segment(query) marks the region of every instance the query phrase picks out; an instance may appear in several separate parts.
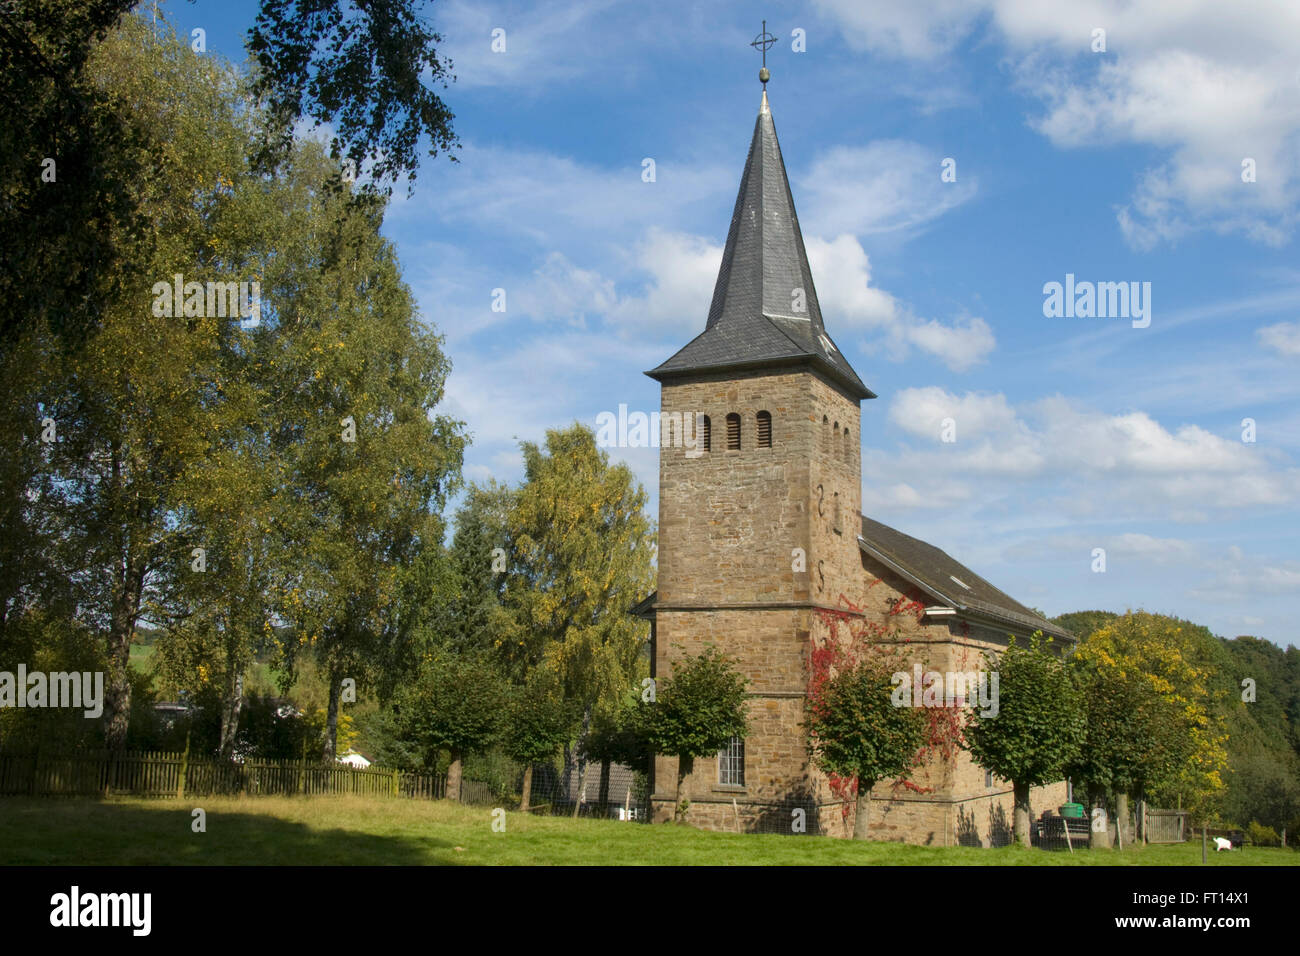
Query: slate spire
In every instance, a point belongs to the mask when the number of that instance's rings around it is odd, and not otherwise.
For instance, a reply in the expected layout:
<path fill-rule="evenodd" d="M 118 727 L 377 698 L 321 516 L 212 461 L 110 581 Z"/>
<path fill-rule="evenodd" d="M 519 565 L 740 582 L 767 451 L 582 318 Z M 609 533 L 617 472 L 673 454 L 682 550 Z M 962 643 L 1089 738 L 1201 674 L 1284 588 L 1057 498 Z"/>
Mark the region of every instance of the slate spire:
<path fill-rule="evenodd" d="M 766 93 L 765 87 L 704 332 L 647 375 L 660 381 L 692 372 L 804 364 L 814 365 L 858 399 L 874 398 L 826 333 Z"/>

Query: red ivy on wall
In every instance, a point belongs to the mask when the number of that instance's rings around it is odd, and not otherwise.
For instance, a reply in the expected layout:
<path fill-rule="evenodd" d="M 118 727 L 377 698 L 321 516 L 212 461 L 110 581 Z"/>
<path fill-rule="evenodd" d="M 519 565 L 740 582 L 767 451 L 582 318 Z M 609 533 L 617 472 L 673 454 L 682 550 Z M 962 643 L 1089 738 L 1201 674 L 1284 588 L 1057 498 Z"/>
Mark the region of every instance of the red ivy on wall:
<path fill-rule="evenodd" d="M 883 621 L 866 620 L 863 610 L 841 593 L 838 609 L 816 609 L 815 614 L 827 627 L 828 637 L 819 640 L 815 629 L 810 633 L 809 668 L 807 703 L 811 714 L 819 716 L 826 684 L 835 673 L 853 666 L 867 654 L 888 654 L 898 657 L 897 669 L 910 671 L 912 662 L 902 649 L 912 641 L 902 635 L 895 617 L 912 614 L 918 622 L 924 619 L 925 607 L 922 594 L 912 593 L 889 600 L 889 609 Z M 960 707 L 925 707 L 929 724 L 926 740 L 918 754 L 918 765 L 923 765 L 936 755 L 946 762 L 953 761 L 962 747 L 962 712 Z M 848 819 L 857 790 L 857 779 L 828 774 L 828 781 L 832 794 L 842 802 L 842 818 Z M 917 793 L 932 792 L 933 788 L 924 787 L 903 776 L 893 784 Z M 966 665 L 966 649 L 962 649 L 962 670 Z M 873 578 L 867 590 L 881 580 Z"/>

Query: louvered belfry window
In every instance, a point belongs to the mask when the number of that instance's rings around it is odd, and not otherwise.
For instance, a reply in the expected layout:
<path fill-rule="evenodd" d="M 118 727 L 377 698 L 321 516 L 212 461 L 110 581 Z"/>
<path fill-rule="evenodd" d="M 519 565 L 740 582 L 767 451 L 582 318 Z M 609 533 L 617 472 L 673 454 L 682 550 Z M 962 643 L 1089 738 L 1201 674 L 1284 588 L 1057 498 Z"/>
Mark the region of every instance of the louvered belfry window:
<path fill-rule="evenodd" d="M 727 446 L 727 450 L 739 450 L 741 446 L 741 439 L 740 416 L 736 413 L 730 413 L 726 416 Z"/>
<path fill-rule="evenodd" d="M 757 441 L 758 447 L 771 448 L 771 416 L 769 412 L 760 410 L 757 414 Z"/>
<path fill-rule="evenodd" d="M 708 415 L 702 416 L 702 433 L 703 451 L 711 451 L 711 421 Z"/>

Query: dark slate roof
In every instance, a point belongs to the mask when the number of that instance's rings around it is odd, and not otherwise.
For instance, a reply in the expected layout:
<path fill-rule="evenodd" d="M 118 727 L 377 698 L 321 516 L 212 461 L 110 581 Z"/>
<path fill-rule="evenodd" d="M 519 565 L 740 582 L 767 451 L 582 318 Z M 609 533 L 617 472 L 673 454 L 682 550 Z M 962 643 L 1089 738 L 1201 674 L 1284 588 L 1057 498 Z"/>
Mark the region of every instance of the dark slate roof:
<path fill-rule="evenodd" d="M 705 331 L 647 375 L 659 380 L 690 372 L 801 364 L 815 365 L 859 400 L 876 397 L 863 383 L 826 333 L 771 113 L 764 93 L 731 223 Z M 793 292 L 802 288 L 804 312 L 794 310 Z"/>
<path fill-rule="evenodd" d="M 968 612 L 1031 631 L 1040 629 L 1047 635 L 1074 641 L 1074 635 L 1040 616 L 1006 594 L 938 548 L 861 515 L 862 528 L 859 543 L 863 551 L 892 568 L 936 599 L 960 612 Z"/>

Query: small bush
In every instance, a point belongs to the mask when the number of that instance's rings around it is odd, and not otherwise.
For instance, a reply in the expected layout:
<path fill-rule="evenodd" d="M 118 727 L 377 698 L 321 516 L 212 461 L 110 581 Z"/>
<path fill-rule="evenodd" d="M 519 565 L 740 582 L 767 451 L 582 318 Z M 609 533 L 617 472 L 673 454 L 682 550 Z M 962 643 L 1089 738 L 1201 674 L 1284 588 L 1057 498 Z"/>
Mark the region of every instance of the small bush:
<path fill-rule="evenodd" d="M 1247 842 L 1255 846 L 1280 846 L 1280 837 L 1277 831 L 1271 827 L 1265 826 L 1253 821 L 1246 829 Z"/>

